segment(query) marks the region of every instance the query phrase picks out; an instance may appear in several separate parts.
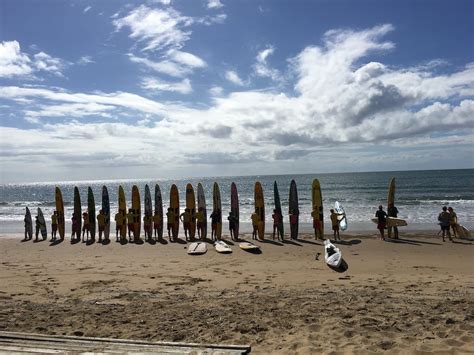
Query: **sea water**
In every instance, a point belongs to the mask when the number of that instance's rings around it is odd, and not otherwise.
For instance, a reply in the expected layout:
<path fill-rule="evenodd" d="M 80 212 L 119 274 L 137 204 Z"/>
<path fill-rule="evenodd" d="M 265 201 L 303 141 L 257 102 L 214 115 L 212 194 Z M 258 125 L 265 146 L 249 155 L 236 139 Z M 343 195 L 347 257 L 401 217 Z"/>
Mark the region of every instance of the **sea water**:
<path fill-rule="evenodd" d="M 278 184 L 284 217 L 284 222 L 288 224 L 288 200 L 290 183 L 293 178 L 297 182 L 300 216 L 303 230 L 311 230 L 311 186 L 314 178 L 318 178 L 321 184 L 326 226 L 330 226 L 329 211 L 337 200 L 342 204 L 346 212 L 350 231 L 375 229 L 375 225 L 370 222 L 380 204 L 386 209 L 387 194 L 389 182 L 392 177 L 396 177 L 396 206 L 399 211 L 399 217 L 407 220 L 409 225 L 406 229 L 438 230 L 437 217 L 443 206 L 452 206 L 457 213 L 459 222 L 471 229 L 474 224 L 474 169 L 459 170 L 409 171 L 323 174 L 248 176 L 191 178 L 176 180 L 149 179 L 143 180 L 84 181 L 70 182 L 10 184 L 0 185 L 0 235 L 11 233 L 24 233 L 23 222 L 26 205 L 30 208 L 32 215 L 36 215 L 37 207 L 41 207 L 50 228 L 50 219 L 55 207 L 55 186 L 61 187 L 64 202 L 66 220 L 68 227 L 66 235 L 70 234 L 70 221 L 73 209 L 74 187 L 79 186 L 83 211 L 87 208 L 87 187 L 92 187 L 96 203 L 96 211 L 100 210 L 102 185 L 107 186 L 110 198 L 112 220 L 118 208 L 118 189 L 121 184 L 124 188 L 128 207 L 130 207 L 132 185 L 138 185 L 143 209 L 145 184 L 150 186 L 153 202 L 155 185 L 160 184 L 165 212 L 169 202 L 169 191 L 173 183 L 178 186 L 180 197 L 180 206 L 183 211 L 185 204 L 185 188 L 187 183 L 192 183 L 197 196 L 197 182 L 203 183 L 209 216 L 212 208 L 212 190 L 214 181 L 218 183 L 221 191 L 223 219 L 224 223 L 230 209 L 230 189 L 232 181 L 236 183 L 239 195 L 240 219 L 244 232 L 250 228 L 250 216 L 254 207 L 254 186 L 256 181 L 261 181 L 264 190 L 266 221 L 270 222 L 274 206 L 273 185 L 275 180 Z"/>

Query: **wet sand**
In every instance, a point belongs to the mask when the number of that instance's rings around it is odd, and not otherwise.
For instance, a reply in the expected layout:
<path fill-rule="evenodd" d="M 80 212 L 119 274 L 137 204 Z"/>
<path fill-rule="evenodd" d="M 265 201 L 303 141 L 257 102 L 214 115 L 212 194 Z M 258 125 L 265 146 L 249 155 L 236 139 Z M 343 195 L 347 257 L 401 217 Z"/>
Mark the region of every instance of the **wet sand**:
<path fill-rule="evenodd" d="M 305 234 L 301 240 L 282 243 L 270 241 L 256 243 L 261 246 L 262 254 L 252 254 L 244 251 L 226 237 L 234 252 L 227 255 L 216 253 L 210 243 L 208 253 L 199 257 L 186 255 L 186 243 L 122 245 L 113 241 L 108 245 L 78 243 L 72 246 L 69 239 L 52 247 L 49 242 L 21 242 L 22 236 L 0 238 L 0 330 L 55 334 L 206 343 L 251 344 L 253 353 L 348 353 L 387 352 L 391 353 L 474 352 L 474 241 L 463 239 L 443 243 L 433 231 L 402 234 L 399 242 L 379 241 L 375 232 L 345 235 L 339 244 L 349 268 L 345 273 L 338 273 L 325 266 L 322 243 Z"/>

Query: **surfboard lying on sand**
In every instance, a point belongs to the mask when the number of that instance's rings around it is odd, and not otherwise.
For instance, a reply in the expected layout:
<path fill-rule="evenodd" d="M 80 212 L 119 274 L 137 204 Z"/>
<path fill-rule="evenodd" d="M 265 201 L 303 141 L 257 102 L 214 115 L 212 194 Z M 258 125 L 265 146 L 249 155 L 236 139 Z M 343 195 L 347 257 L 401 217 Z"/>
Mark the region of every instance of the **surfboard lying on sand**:
<path fill-rule="evenodd" d="M 399 218 L 391 217 L 387 217 L 387 227 L 398 227 L 407 226 L 407 221 L 403 219 Z M 378 218 L 371 218 L 371 221 L 376 224 L 378 224 Z"/>
<path fill-rule="evenodd" d="M 47 229 L 46 224 L 42 210 L 38 206 L 37 212 L 38 216 L 38 220 L 41 226 L 40 231 L 43 239 L 44 241 L 47 237 Z"/>
<path fill-rule="evenodd" d="M 32 239 L 33 232 L 33 228 L 32 221 L 31 213 L 28 207 L 26 207 L 26 211 L 25 220 L 27 236 L 30 239 Z"/>
<path fill-rule="evenodd" d="M 342 259 L 342 254 L 339 248 L 337 248 L 334 244 L 333 245 L 329 239 L 324 240 L 325 256 L 325 260 L 328 265 L 337 268 L 341 265 Z"/>
<path fill-rule="evenodd" d="M 59 187 L 56 187 L 55 192 L 55 198 L 57 215 L 58 231 L 61 239 L 64 239 L 65 235 L 65 224 L 64 207 L 62 195 L 61 191 Z"/>
<path fill-rule="evenodd" d="M 214 243 L 215 249 L 216 251 L 220 253 L 232 253 L 232 250 L 228 244 L 223 241 L 217 241 Z"/>
<path fill-rule="evenodd" d="M 249 251 L 254 251 L 260 249 L 260 247 L 250 242 L 241 242 L 240 244 L 239 242 L 239 247 L 244 250 Z"/>
<path fill-rule="evenodd" d="M 334 209 L 337 214 L 341 215 L 342 216 L 338 216 L 339 224 L 340 229 L 343 231 L 347 230 L 348 225 L 346 216 L 345 211 L 342 205 L 337 201 L 336 200 Z"/>
<path fill-rule="evenodd" d="M 194 242 L 190 244 L 188 248 L 187 253 L 191 255 L 199 255 L 203 254 L 207 252 L 207 246 L 205 242 Z"/>

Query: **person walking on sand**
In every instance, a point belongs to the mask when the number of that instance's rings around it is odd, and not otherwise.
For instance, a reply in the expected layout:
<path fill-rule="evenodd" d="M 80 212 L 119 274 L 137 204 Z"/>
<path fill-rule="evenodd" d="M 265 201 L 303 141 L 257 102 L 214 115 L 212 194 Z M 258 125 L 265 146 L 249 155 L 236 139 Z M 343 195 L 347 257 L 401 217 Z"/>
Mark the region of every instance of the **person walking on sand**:
<path fill-rule="evenodd" d="M 162 228 L 163 224 L 163 215 L 157 211 L 156 211 L 153 217 L 153 225 L 155 241 L 159 239 L 159 230 Z"/>
<path fill-rule="evenodd" d="M 98 242 L 101 243 L 102 241 L 102 236 L 105 230 L 105 223 L 106 217 L 102 209 L 99 212 L 99 213 L 96 218 L 97 218 L 98 230 L 99 234 L 99 238 Z"/>
<path fill-rule="evenodd" d="M 378 220 L 377 227 L 378 228 L 380 232 L 381 240 L 385 240 L 384 234 L 384 230 L 386 227 L 386 223 L 387 213 L 383 210 L 383 206 L 381 205 L 379 205 L 379 209 L 376 211 L 375 216 Z"/>
<path fill-rule="evenodd" d="M 282 216 L 278 211 L 279 210 L 275 209 L 274 208 L 272 216 L 273 222 L 273 240 L 275 240 L 275 232 L 277 235 L 277 239 L 280 240 L 281 240 L 280 235 L 280 230 L 281 226 Z"/>
<path fill-rule="evenodd" d="M 453 209 L 452 207 L 448 207 L 448 211 L 450 215 L 450 226 L 452 230 L 453 234 L 453 237 L 456 238 L 457 236 L 456 231 L 456 227 L 458 223 L 457 220 L 457 215 Z"/>
<path fill-rule="evenodd" d="M 52 228 L 51 241 L 55 241 L 56 240 L 56 236 L 58 227 L 58 214 L 56 210 L 55 210 L 51 218 Z"/>
<path fill-rule="evenodd" d="M 175 221 L 175 214 L 172 208 L 168 208 L 166 215 L 167 217 L 167 228 L 169 239 L 170 242 L 171 240 L 171 236 L 173 228 Z"/>
<path fill-rule="evenodd" d="M 128 233 L 129 242 L 132 242 L 131 232 L 132 234 L 134 231 L 134 221 L 135 215 L 133 211 L 133 209 L 129 208 L 126 217 L 127 221 Z"/>
<path fill-rule="evenodd" d="M 184 230 L 186 241 L 188 241 L 188 232 L 190 228 L 191 218 L 190 208 L 186 208 L 183 213 L 179 216 L 180 219 L 183 223 Z"/>
<path fill-rule="evenodd" d="M 201 240 L 202 240 L 204 235 L 205 219 L 204 210 L 201 206 L 199 209 L 198 207 L 198 212 L 196 213 L 197 229 L 198 238 Z"/>
<path fill-rule="evenodd" d="M 330 209 L 330 217 L 332 225 L 333 235 L 335 240 L 341 240 L 340 237 L 339 231 L 340 229 L 340 223 L 339 216 L 341 216 L 344 214 L 340 214 L 336 213 L 334 209 Z"/>
<path fill-rule="evenodd" d="M 397 218 L 399 210 L 393 205 L 395 204 L 391 203 L 390 204 L 388 207 L 387 213 L 388 217 L 392 217 Z M 387 234 L 389 238 L 391 238 L 392 230 L 393 227 L 394 235 L 394 239 L 399 239 L 399 235 L 398 228 L 397 226 L 387 226 Z"/>
<path fill-rule="evenodd" d="M 122 227 L 124 222 L 124 220 L 123 216 L 121 212 L 117 212 L 119 213 L 116 213 L 114 219 L 116 223 L 116 241 L 119 241 L 119 235 L 121 232 Z"/>
<path fill-rule="evenodd" d="M 439 214 L 438 219 L 441 229 L 443 241 L 444 243 L 446 234 L 451 242 L 452 240 L 450 232 L 450 219 L 451 217 L 448 211 L 446 206 L 444 206 L 441 213 Z"/>
<path fill-rule="evenodd" d="M 90 227 L 89 222 L 89 216 L 88 212 L 84 212 L 82 215 L 83 220 L 82 237 L 82 242 L 85 242 L 84 238 L 84 234 L 86 233 L 87 241 L 89 238 Z"/>
<path fill-rule="evenodd" d="M 260 218 L 258 214 L 255 212 L 253 213 L 252 213 L 251 217 L 253 229 L 252 235 L 252 239 L 255 239 L 256 241 L 258 234 L 258 227 L 260 222 Z"/>

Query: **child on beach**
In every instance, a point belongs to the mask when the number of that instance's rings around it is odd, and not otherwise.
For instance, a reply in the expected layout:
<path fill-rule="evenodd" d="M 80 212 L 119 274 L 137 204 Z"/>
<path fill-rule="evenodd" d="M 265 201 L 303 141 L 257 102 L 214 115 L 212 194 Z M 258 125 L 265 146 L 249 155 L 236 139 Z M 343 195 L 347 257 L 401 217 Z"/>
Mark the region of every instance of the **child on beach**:
<path fill-rule="evenodd" d="M 444 243 L 446 234 L 451 242 L 452 240 L 450 232 L 450 219 L 451 217 L 448 211 L 446 206 L 444 206 L 441 213 L 439 214 L 438 219 L 441 229 L 443 241 Z"/>
<path fill-rule="evenodd" d="M 273 240 L 275 240 L 275 232 L 277 235 L 278 240 L 281 240 L 280 235 L 281 222 L 282 218 L 281 213 L 276 209 L 274 209 L 273 212 L 272 216 L 273 222 Z"/>
<path fill-rule="evenodd" d="M 384 235 L 384 230 L 386 227 L 386 221 L 387 213 L 383 210 L 383 206 L 381 205 L 379 205 L 379 209 L 376 211 L 375 216 L 378 220 L 377 228 L 379 229 L 381 237 L 381 240 L 385 240 Z"/>
<path fill-rule="evenodd" d="M 398 210 L 394 205 L 392 202 L 388 207 L 387 213 L 388 217 L 392 217 L 396 218 L 398 215 Z M 392 226 L 388 226 L 387 229 L 387 234 L 390 239 L 391 237 L 392 228 L 393 228 L 394 234 L 394 239 L 399 239 L 398 228 L 397 226 L 390 227 Z"/>
<path fill-rule="evenodd" d="M 130 242 L 132 241 L 131 234 L 134 230 L 134 217 L 135 217 L 132 209 L 130 207 L 126 216 L 128 228 L 128 237 Z"/>
<path fill-rule="evenodd" d="M 258 227 L 260 222 L 260 218 L 258 214 L 255 212 L 253 213 L 252 213 L 251 217 L 253 229 L 252 235 L 252 239 L 257 239 L 258 231 Z"/>
<path fill-rule="evenodd" d="M 106 217 L 103 211 L 104 210 L 100 210 L 98 216 L 97 214 L 97 219 L 99 235 L 99 243 L 103 242 L 102 241 L 102 234 L 104 233 L 105 229 L 105 223 Z"/>
<path fill-rule="evenodd" d="M 58 214 L 56 210 L 55 210 L 51 218 L 52 228 L 52 233 L 51 237 L 52 237 L 51 241 L 55 241 L 56 240 L 56 236 L 58 227 Z"/>
<path fill-rule="evenodd" d="M 155 239 L 158 240 L 159 236 L 159 231 L 162 227 L 163 223 L 163 218 L 162 214 L 157 211 L 156 211 L 153 217 L 153 226 Z"/>
<path fill-rule="evenodd" d="M 82 242 L 84 242 L 84 235 L 86 232 L 87 239 L 88 241 L 89 237 L 90 226 L 89 223 L 89 216 L 88 212 L 84 212 L 82 215 L 83 220 L 82 237 Z"/>
<path fill-rule="evenodd" d="M 172 208 L 168 208 L 166 215 L 167 217 L 167 228 L 169 239 L 169 241 L 171 241 L 171 237 L 172 231 L 175 221 L 175 214 Z"/>
<path fill-rule="evenodd" d="M 183 223 L 184 230 L 186 241 L 188 241 L 188 232 L 190 228 L 191 218 L 190 208 L 186 208 L 184 212 L 179 216 L 180 219 Z"/>
<path fill-rule="evenodd" d="M 454 211 L 452 207 L 448 207 L 448 211 L 450 215 L 450 226 L 452 230 L 454 238 L 456 238 L 457 237 L 456 232 L 456 226 L 458 222 L 457 221 L 457 215 Z"/>
<path fill-rule="evenodd" d="M 196 213 L 197 227 L 197 231 L 198 237 L 199 239 L 203 239 L 204 236 L 205 220 L 204 210 L 201 206 L 199 209 L 198 207 L 198 212 Z"/>
<path fill-rule="evenodd" d="M 330 216 L 334 238 L 337 242 L 337 240 L 341 240 L 340 237 L 339 232 L 340 228 L 339 223 L 340 223 L 339 216 L 343 215 L 341 214 L 339 214 L 334 211 L 334 209 L 330 209 Z"/>

